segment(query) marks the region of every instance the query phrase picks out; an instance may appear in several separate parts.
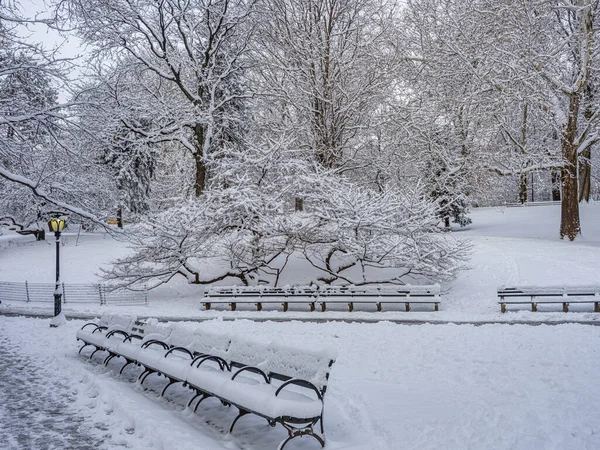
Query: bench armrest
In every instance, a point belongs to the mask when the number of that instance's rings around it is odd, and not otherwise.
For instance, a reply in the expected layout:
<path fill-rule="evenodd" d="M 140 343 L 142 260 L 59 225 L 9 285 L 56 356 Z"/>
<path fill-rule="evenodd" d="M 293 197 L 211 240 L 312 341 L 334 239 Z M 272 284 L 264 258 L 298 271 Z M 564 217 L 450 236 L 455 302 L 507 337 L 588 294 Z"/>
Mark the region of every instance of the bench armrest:
<path fill-rule="evenodd" d="M 143 337 L 139 335 L 134 334 L 130 334 L 125 338 L 123 342 L 131 341 L 132 343 L 132 339 L 135 338 L 141 340 L 143 340 Z"/>
<path fill-rule="evenodd" d="M 96 328 L 100 327 L 99 326 L 98 324 L 91 322 L 92 323 L 87 323 L 81 327 L 81 330 L 85 329 L 88 326 L 92 326 Z"/>
<path fill-rule="evenodd" d="M 311 389 L 316 392 L 317 396 L 318 396 L 319 400 L 323 401 L 323 396 L 320 390 L 313 384 L 308 381 L 301 379 L 290 379 L 282 384 L 275 393 L 277 397 L 281 390 L 282 390 L 287 386 L 292 384 Z"/>
<path fill-rule="evenodd" d="M 119 334 L 123 336 L 125 340 L 128 336 L 128 335 L 125 331 L 116 329 L 108 332 L 106 336 L 107 339 L 116 334 Z"/>
<path fill-rule="evenodd" d="M 92 332 L 92 334 L 96 332 L 97 331 L 107 330 L 109 328 L 105 326 L 97 326 Z"/>
<path fill-rule="evenodd" d="M 241 373 L 245 371 L 256 373 L 262 376 L 267 384 L 271 382 L 264 371 L 256 367 L 250 366 L 245 366 L 235 372 L 231 379 L 232 381 Z"/>
<path fill-rule="evenodd" d="M 197 365 L 196 366 L 197 368 L 205 362 L 208 361 L 215 361 L 218 363 L 221 370 L 224 371 L 225 369 L 230 370 L 230 368 L 227 362 L 222 358 L 217 356 L 207 355 L 200 355 L 192 360 L 191 364 L 193 367 L 197 360 L 198 361 L 199 361 Z"/>
<path fill-rule="evenodd" d="M 169 350 L 169 346 L 165 343 L 161 341 L 157 340 L 149 340 L 143 344 L 141 348 L 145 349 L 151 346 L 152 345 L 158 345 L 162 347 L 163 349 L 168 350 Z"/>
<path fill-rule="evenodd" d="M 170 354 L 175 351 L 179 351 L 188 355 L 192 360 L 194 359 L 193 355 L 189 349 L 182 347 L 173 347 L 166 352 L 165 357 L 165 358 Z"/>

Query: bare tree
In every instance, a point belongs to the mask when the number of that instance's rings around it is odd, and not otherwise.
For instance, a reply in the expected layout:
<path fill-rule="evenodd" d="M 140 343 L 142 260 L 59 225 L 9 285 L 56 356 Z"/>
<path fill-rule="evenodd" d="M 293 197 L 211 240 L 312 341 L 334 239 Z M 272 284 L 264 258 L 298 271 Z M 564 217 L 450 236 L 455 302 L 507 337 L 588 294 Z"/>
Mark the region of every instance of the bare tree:
<path fill-rule="evenodd" d="M 195 157 L 195 195 L 200 196 L 206 188 L 208 159 L 212 150 L 217 149 L 235 121 L 234 104 L 248 95 L 235 86 L 236 78 L 246 65 L 245 56 L 249 39 L 253 32 L 251 17 L 256 0 L 192 0 L 183 2 L 176 0 L 91 0 L 64 0 L 61 10 L 75 20 L 84 41 L 94 45 L 96 57 L 109 63 L 127 55 L 129 63 L 127 70 L 148 70 L 162 83 L 172 86 L 170 96 L 160 99 L 169 110 L 179 109 L 177 118 L 162 129 L 161 133 L 179 141 Z"/>

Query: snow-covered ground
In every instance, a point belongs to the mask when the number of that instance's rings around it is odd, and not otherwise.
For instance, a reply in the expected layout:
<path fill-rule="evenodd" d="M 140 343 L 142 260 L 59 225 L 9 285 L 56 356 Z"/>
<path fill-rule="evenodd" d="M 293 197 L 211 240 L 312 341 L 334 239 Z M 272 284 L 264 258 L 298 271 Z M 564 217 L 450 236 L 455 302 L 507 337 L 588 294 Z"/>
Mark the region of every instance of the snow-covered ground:
<path fill-rule="evenodd" d="M 461 273 L 456 280 L 442 285 L 443 293 L 440 313 L 432 313 L 430 307 L 418 308 L 409 314 L 396 310 L 381 314 L 372 311 L 348 313 L 342 310 L 323 313 L 309 313 L 307 306 L 295 307 L 288 314 L 269 310 L 258 313 L 239 307 L 243 311 L 203 311 L 199 301 L 202 296 L 203 287 L 188 284 L 182 276 L 150 292 L 150 308 L 136 307 L 132 311 L 139 315 L 179 318 L 209 318 L 221 316 L 232 318 L 347 318 L 442 321 L 478 321 L 569 320 L 590 321 L 598 319 L 600 315 L 592 313 L 592 307 L 571 305 L 572 313 L 533 313 L 523 310 L 500 314 L 496 293 L 497 286 L 506 285 L 599 285 L 600 279 L 600 204 L 582 205 L 582 219 L 583 235 L 574 242 L 558 239 L 560 205 L 518 208 L 482 208 L 472 211 L 473 224 L 465 229 L 456 230 L 456 236 L 470 239 L 474 245 L 470 269 Z M 67 233 L 62 254 L 62 278 L 65 283 L 97 282 L 99 268 L 127 252 L 125 244 L 103 234 L 83 234 L 79 236 Z M 36 242 L 30 237 L 7 246 L 7 236 L 0 236 L 0 281 L 23 281 L 52 282 L 54 275 L 54 245 L 51 235 L 47 242 Z M 96 315 L 108 307 L 84 305 L 70 305 L 77 311 Z M 39 305 L 14 304 L 16 310 L 40 310 Z M 560 311 L 560 304 L 541 308 L 540 310 Z M 292 272 L 284 282 L 294 284 Z M 51 312 L 49 303 L 40 309 Z M 122 307 L 111 307 L 122 312 Z"/>
<path fill-rule="evenodd" d="M 372 324 L 234 321 L 214 320 L 195 325 L 211 331 L 235 333 L 266 342 L 271 340 L 316 348 L 327 342 L 339 351 L 325 399 L 325 424 L 328 449 L 360 450 L 433 449 L 600 449 L 600 391 L 594 388 L 600 368 L 600 327 L 573 324 L 549 326 L 505 325 L 401 325 L 384 322 Z M 57 329 L 50 329 L 48 319 L 0 317 L 0 349 L 3 363 L 0 384 L 0 448 L 13 450 L 38 449 L 108 449 L 217 450 L 221 449 L 274 450 L 286 434 L 281 427 L 272 428 L 257 416 L 244 417 L 231 435 L 225 432 L 237 413 L 214 400 L 204 401 L 196 414 L 184 407 L 192 392 L 174 385 L 163 399 L 158 396 L 167 381 L 154 375 L 147 380 L 149 391 L 143 391 L 132 382 L 141 369 L 129 366 L 121 377 L 118 373 L 122 363 L 113 360 L 107 369 L 101 365 L 104 354 L 97 354 L 92 361 L 77 354 L 76 331 L 84 322 L 74 320 Z M 318 444 L 309 437 L 290 442 L 289 449 L 318 450 Z"/>
<path fill-rule="evenodd" d="M 203 311 L 199 302 L 203 290 L 177 279 L 151 293 L 150 307 L 111 307 L 114 311 L 182 320 L 208 319 L 194 325 L 211 331 L 235 333 L 265 342 L 273 340 L 317 348 L 325 343 L 338 350 L 325 401 L 325 426 L 329 449 L 360 450 L 383 449 L 600 449 L 600 391 L 594 388 L 600 368 L 600 327 L 572 323 L 541 326 L 494 324 L 476 326 L 447 324 L 399 325 L 389 320 L 437 321 L 595 321 L 599 316 L 586 307 L 574 313 L 514 311 L 500 314 L 495 290 L 501 284 L 600 284 L 600 205 L 585 205 L 582 212 L 584 236 L 573 243 L 557 239 L 559 209 L 555 206 L 480 209 L 473 212 L 473 225 L 456 233 L 473 241 L 472 268 L 444 287 L 441 312 L 307 312 Z M 226 432 L 236 413 L 213 400 L 204 402 L 196 414 L 184 408 L 191 391 L 175 386 L 164 399 L 158 396 L 165 379 L 149 377 L 149 391 L 143 391 L 132 382 L 140 369 L 129 367 L 121 377 L 116 360 L 106 368 L 100 365 L 102 354 L 92 361 L 77 355 L 76 330 L 85 322 L 75 319 L 56 329 L 49 328 L 49 320 L 0 316 L 0 449 L 160 449 L 164 450 L 275 449 L 286 433 L 280 428 L 273 429 L 258 417 L 244 417 L 232 435 Z M 64 282 L 98 282 L 98 268 L 128 251 L 122 243 L 100 234 L 67 235 L 62 262 Z M 53 241 L 37 242 L 26 236 L 16 241 L 0 235 L 0 281 L 53 281 Z M 376 323 L 274 321 L 258 322 L 243 319 L 315 319 L 388 320 Z M 51 305 L 4 304 L 0 311 L 51 312 Z M 290 442 L 289 450 L 319 448 L 315 441 L 308 438 Z M 96 315 L 110 308 L 86 305 L 68 311 Z"/>

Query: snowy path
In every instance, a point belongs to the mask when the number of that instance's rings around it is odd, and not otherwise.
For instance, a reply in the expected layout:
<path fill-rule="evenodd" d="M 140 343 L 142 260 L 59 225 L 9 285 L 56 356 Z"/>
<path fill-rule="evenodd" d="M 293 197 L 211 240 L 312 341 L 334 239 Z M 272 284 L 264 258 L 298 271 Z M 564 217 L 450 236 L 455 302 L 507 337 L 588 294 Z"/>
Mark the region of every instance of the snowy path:
<path fill-rule="evenodd" d="M 56 379 L 49 383 L 48 376 L 27 353 L 21 354 L 19 347 L 0 332 L 0 449 L 7 450 L 33 449 L 40 450 L 88 450 L 105 448 L 97 437 L 92 437 L 84 424 L 85 418 L 73 411 L 70 405 L 74 400 L 76 393 L 70 390 L 68 384 L 68 374 L 65 374 L 65 379 Z"/>

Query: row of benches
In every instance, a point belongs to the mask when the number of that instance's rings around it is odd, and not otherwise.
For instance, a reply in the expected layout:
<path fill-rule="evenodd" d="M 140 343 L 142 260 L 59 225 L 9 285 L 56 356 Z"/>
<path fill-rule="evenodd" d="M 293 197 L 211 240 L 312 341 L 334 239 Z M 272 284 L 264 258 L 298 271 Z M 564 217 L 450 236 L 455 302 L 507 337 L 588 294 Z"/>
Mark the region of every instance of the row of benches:
<path fill-rule="evenodd" d="M 284 312 L 288 310 L 290 304 L 307 304 L 312 312 L 318 303 L 322 311 L 326 311 L 327 304 L 347 304 L 349 311 L 354 311 L 354 303 L 375 304 L 378 311 L 382 311 L 382 304 L 404 304 L 405 310 L 410 312 L 412 304 L 433 304 L 435 312 L 439 310 L 440 298 L 440 285 L 404 285 L 402 286 L 320 286 L 271 287 L 263 286 L 248 287 L 244 286 L 222 287 L 211 287 L 206 291 L 202 301 L 207 311 L 215 304 L 227 304 L 234 312 L 239 304 L 253 304 L 259 312 L 263 309 L 263 304 L 281 304 Z M 538 304 L 562 304 L 563 311 L 568 312 L 570 304 L 594 304 L 594 312 L 600 312 L 600 286 L 547 287 L 533 286 L 503 287 L 497 289 L 501 311 L 506 313 L 507 305 L 531 304 L 531 311 L 537 311 Z"/>
<path fill-rule="evenodd" d="M 259 312 L 263 309 L 263 304 L 281 304 L 285 313 L 289 309 L 290 304 L 307 304 L 312 312 L 318 303 L 322 312 L 326 312 L 327 304 L 346 304 L 351 313 L 354 309 L 354 303 L 369 304 L 374 304 L 378 311 L 382 311 L 382 304 L 403 304 L 406 311 L 411 311 L 411 304 L 422 304 L 433 305 L 435 311 L 439 311 L 440 295 L 440 285 L 369 286 L 299 286 L 287 287 L 249 286 L 211 287 L 206 290 L 202 302 L 207 311 L 215 304 L 227 304 L 234 312 L 239 304 L 253 304 Z"/>
<path fill-rule="evenodd" d="M 95 350 L 89 355 L 90 360 L 98 351 L 105 353 L 104 365 L 108 365 L 115 357 L 125 360 L 119 374 L 131 363 L 144 368 L 137 379 L 140 385 L 152 374 L 162 375 L 169 380 L 162 390 L 162 396 L 172 384 L 179 383 L 195 392 L 186 406 L 190 408 L 197 399 L 194 412 L 203 400 L 210 397 L 218 398 L 223 405 L 237 407 L 239 412 L 228 431 L 232 432 L 237 421 L 246 414 L 252 413 L 266 419 L 272 427 L 279 423 L 288 431 L 288 436 L 279 446 L 280 450 L 292 439 L 303 435 L 311 436 L 324 447 L 323 402 L 331 369 L 336 357 L 335 352 L 329 349 L 314 351 L 284 346 L 274 343 L 266 345 L 237 336 L 212 334 L 179 324 L 168 326 L 160 324 L 155 320 L 141 322 L 129 317 L 106 315 L 97 321 L 85 324 L 77 333 L 77 340 L 84 342 L 78 353 L 88 346 Z M 321 436 L 313 428 L 320 422 Z"/>

